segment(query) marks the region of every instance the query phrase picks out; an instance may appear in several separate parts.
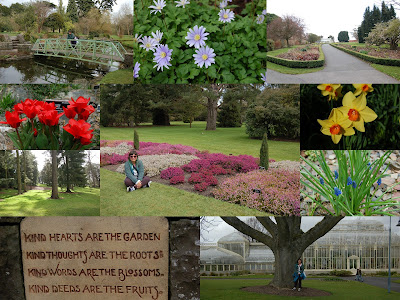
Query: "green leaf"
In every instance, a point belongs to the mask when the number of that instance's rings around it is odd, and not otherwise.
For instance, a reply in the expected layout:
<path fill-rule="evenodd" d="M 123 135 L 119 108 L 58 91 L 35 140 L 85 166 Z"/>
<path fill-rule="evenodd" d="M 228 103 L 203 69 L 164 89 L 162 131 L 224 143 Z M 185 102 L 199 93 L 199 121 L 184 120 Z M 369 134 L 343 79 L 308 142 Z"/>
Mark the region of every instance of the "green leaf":
<path fill-rule="evenodd" d="M 208 70 L 208 76 L 211 78 L 216 78 L 217 76 L 217 74 L 216 69 L 214 65 L 213 65 L 209 67 Z"/>
<path fill-rule="evenodd" d="M 243 53 L 244 56 L 248 57 L 253 55 L 254 54 L 253 50 L 249 49 L 246 49 Z"/>
<path fill-rule="evenodd" d="M 190 74 L 188 78 L 190 79 L 194 79 L 195 77 L 199 75 L 200 71 L 201 70 L 197 68 L 193 68 L 190 70 Z"/>
<path fill-rule="evenodd" d="M 42 132 L 38 134 L 36 138 L 36 144 L 39 150 L 40 149 L 46 149 L 50 148 L 48 147 L 49 145 L 47 136 L 43 133 Z"/>

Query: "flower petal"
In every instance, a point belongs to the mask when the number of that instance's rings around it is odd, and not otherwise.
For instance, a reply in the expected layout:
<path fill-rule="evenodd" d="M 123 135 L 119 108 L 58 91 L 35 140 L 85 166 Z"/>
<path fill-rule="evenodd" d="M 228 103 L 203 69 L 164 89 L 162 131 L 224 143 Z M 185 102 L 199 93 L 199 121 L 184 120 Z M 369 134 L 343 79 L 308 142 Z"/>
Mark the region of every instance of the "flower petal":
<path fill-rule="evenodd" d="M 337 135 L 332 135 L 332 141 L 336 144 L 338 144 L 342 136 L 343 135 L 339 134 Z"/>
<path fill-rule="evenodd" d="M 357 99 L 356 98 L 352 92 L 351 91 L 347 93 L 346 93 L 344 97 L 343 98 L 343 106 L 346 106 L 352 108 L 353 106 L 353 101 Z"/>
<path fill-rule="evenodd" d="M 360 111 L 364 109 L 365 109 L 366 105 L 366 98 L 365 94 L 361 94 L 361 95 L 357 97 L 355 101 L 353 101 L 354 108 L 358 110 L 359 111 Z"/>
<path fill-rule="evenodd" d="M 344 128 L 344 132 L 343 135 L 348 136 L 354 135 L 355 133 L 355 131 L 353 127 L 349 127 L 351 128 Z"/>
<path fill-rule="evenodd" d="M 366 106 L 360 113 L 361 117 L 363 118 L 365 122 L 370 122 L 374 121 L 377 117 L 377 114 L 370 108 Z"/>
<path fill-rule="evenodd" d="M 358 121 L 354 121 L 353 123 L 353 125 L 358 131 L 362 132 L 365 132 L 364 121 L 362 120 Z"/>

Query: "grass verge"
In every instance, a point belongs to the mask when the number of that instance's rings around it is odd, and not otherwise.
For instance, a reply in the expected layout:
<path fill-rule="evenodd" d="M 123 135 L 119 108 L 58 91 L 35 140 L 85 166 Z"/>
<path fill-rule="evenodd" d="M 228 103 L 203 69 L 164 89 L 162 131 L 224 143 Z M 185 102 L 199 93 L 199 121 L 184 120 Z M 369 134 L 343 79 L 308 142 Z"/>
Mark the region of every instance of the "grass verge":
<path fill-rule="evenodd" d="M 101 207 L 100 212 L 102 216 L 179 216 L 228 215 L 232 216 L 241 215 L 248 215 L 255 216 L 268 214 L 256 210 L 230 203 L 188 192 L 172 187 L 156 183 L 152 183 L 151 188 L 146 188 L 128 193 L 123 183 L 125 176 L 121 174 L 104 169 L 101 169 Z"/>
<path fill-rule="evenodd" d="M 251 155 L 255 157 L 259 157 L 261 144 L 261 140 L 250 139 L 245 132 L 245 126 L 238 128 L 218 128 L 214 131 L 205 131 L 206 122 L 199 122 L 192 123 L 192 129 L 189 125 L 182 122 L 171 122 L 171 126 L 156 126 L 146 125 L 135 128 L 139 135 L 141 141 L 188 145 L 200 150 L 207 150 L 211 153 L 220 153 L 237 155 L 244 154 Z M 289 160 L 298 161 L 299 157 L 299 143 L 295 142 L 275 141 L 271 140 L 268 142 L 269 148 L 269 157 L 278 161 L 283 160 Z M 101 127 L 101 140 L 127 140 L 132 141 L 134 128 Z"/>
<path fill-rule="evenodd" d="M 310 73 L 316 72 L 320 71 L 324 69 L 324 67 L 312 68 L 308 68 L 304 69 L 300 68 L 291 68 L 273 63 L 271 62 L 267 62 L 267 70 L 270 69 L 281 73 L 294 75 Z"/>
<path fill-rule="evenodd" d="M 102 84 L 133 84 L 133 70 L 134 69 L 131 68 L 127 69 L 123 69 L 107 73 L 101 80 L 99 83 Z"/>
<path fill-rule="evenodd" d="M 390 76 L 398 80 L 400 80 L 400 67 L 396 66 L 389 66 L 377 64 L 370 64 L 371 66 L 377 70 Z"/>
<path fill-rule="evenodd" d="M 241 290 L 242 287 L 265 285 L 269 283 L 269 280 L 235 279 L 223 279 L 219 280 L 207 279 L 201 279 L 200 287 L 202 300 L 221 300 L 228 299 L 232 300 L 239 299 L 253 300 L 274 299 L 288 299 L 288 297 L 268 295 L 246 292 Z M 396 292 L 391 292 L 389 295 L 386 289 L 381 288 L 358 282 L 348 281 L 342 281 L 338 282 L 334 281 L 304 280 L 302 286 L 323 290 L 333 294 L 329 296 L 318 297 L 314 299 L 358 299 L 362 300 L 391 299 L 398 299 L 400 294 Z M 303 297 L 298 297 L 294 294 L 290 299 L 306 299 Z M 295 290 L 294 293 L 299 293 Z"/>
<path fill-rule="evenodd" d="M 23 194 L 10 197 L 0 202 L 0 216 L 99 216 L 100 212 L 100 189 L 86 188 L 82 188 L 76 187 L 73 194 L 59 193 L 60 199 L 50 199 L 51 194 L 51 190 L 31 190 Z"/>

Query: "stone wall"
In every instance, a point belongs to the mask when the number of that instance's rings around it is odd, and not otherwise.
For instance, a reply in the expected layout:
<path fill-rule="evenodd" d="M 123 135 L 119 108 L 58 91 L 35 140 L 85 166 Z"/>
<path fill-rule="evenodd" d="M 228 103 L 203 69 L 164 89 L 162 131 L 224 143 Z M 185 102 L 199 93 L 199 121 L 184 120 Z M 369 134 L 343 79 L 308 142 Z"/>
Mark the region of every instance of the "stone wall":
<path fill-rule="evenodd" d="M 169 268 L 169 299 L 178 300 L 196 300 L 200 299 L 199 257 L 200 255 L 199 238 L 199 218 L 168 218 L 170 230 L 169 237 L 170 237 L 169 246 L 170 257 Z M 0 217 L 0 291 L 1 299 L 14 300 L 25 300 L 23 279 L 21 249 L 20 238 L 20 223 L 23 218 L 16 218 Z"/>

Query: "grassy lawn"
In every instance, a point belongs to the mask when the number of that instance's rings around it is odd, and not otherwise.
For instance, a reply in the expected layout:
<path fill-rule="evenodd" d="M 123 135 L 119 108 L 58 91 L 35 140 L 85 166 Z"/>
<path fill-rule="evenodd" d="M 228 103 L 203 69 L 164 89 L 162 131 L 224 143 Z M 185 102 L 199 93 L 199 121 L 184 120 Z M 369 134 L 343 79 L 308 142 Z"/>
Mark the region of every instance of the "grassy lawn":
<path fill-rule="evenodd" d="M 100 213 L 99 202 L 100 196 L 100 189 L 84 188 L 80 188 L 76 187 L 73 194 L 59 193 L 60 199 L 50 199 L 51 194 L 51 190 L 31 190 L 23 194 L 10 197 L 5 200 L 0 202 L 0 216 L 98 216 Z M 59 189 L 61 193 L 63 190 Z"/>
<path fill-rule="evenodd" d="M 250 139 L 245 132 L 245 126 L 238 128 L 218 128 L 214 131 L 205 131 L 206 122 L 194 122 L 191 129 L 189 125 L 182 122 L 171 122 L 171 126 L 154 126 L 148 125 L 135 128 L 139 135 L 140 141 L 164 143 L 188 145 L 200 150 L 207 150 L 212 153 L 220 153 L 237 155 L 242 154 L 251 155 L 258 158 L 261 145 L 261 140 Z M 299 142 L 293 142 L 273 141 L 269 140 L 269 155 L 271 159 L 280 160 L 299 160 Z M 133 140 L 133 128 L 125 128 L 101 127 L 101 140 Z"/>
<path fill-rule="evenodd" d="M 398 80 L 400 80 L 400 67 L 396 66 L 389 66 L 377 64 L 370 64 L 371 66 L 377 70 L 386 74 Z"/>
<path fill-rule="evenodd" d="M 131 68 L 127 69 L 123 69 L 107 73 L 101 80 L 99 83 L 102 84 L 133 84 L 133 70 L 134 69 Z"/>
<path fill-rule="evenodd" d="M 240 290 L 240 288 L 251 286 L 265 285 L 270 281 L 266 280 L 257 280 L 245 279 L 241 280 L 231 279 L 223 279 L 219 280 L 207 279 L 201 279 L 200 290 L 201 288 L 201 300 L 223 300 L 227 299 L 231 300 L 240 299 L 252 300 L 275 299 L 294 299 L 292 298 L 306 299 L 303 297 L 295 297 L 298 292 L 294 291 L 294 297 L 288 297 L 267 295 L 245 292 Z M 362 300 L 389 299 L 398 299 L 400 294 L 395 292 L 387 293 L 387 290 L 358 282 L 348 281 L 350 282 L 332 282 L 315 280 L 305 281 L 303 283 L 303 287 L 309 287 L 327 291 L 333 294 L 330 296 L 319 297 L 316 299 L 358 299 Z"/>
<path fill-rule="evenodd" d="M 128 193 L 124 184 L 125 175 L 101 168 L 101 199 L 100 203 L 102 216 L 191 216 L 212 215 L 228 215 L 232 216 L 241 215 L 267 215 L 269 214 L 237 205 L 228 203 L 208 197 L 204 197 L 197 194 L 188 192 L 172 187 L 156 183 L 152 183 L 151 188 L 146 188 Z"/>
<path fill-rule="evenodd" d="M 0 199 L 5 199 L 11 197 L 12 197 L 18 194 L 18 191 L 13 189 L 2 189 L 4 190 L 0 190 Z"/>

